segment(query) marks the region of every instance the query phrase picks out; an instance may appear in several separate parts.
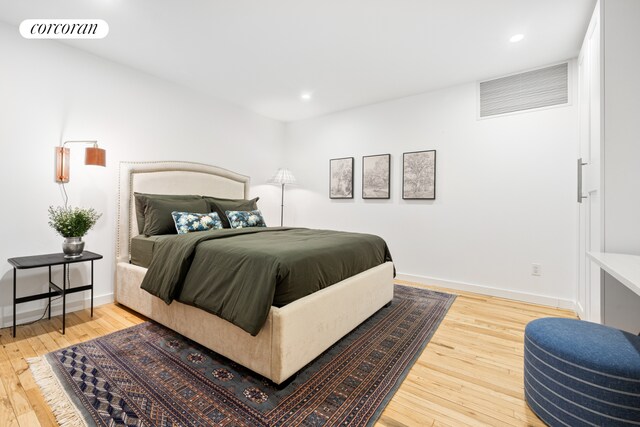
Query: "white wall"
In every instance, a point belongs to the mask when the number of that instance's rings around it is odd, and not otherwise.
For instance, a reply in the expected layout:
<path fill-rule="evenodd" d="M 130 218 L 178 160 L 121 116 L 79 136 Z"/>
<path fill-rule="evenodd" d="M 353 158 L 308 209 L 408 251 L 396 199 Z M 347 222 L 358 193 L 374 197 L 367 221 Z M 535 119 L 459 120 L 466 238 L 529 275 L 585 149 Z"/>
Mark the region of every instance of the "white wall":
<path fill-rule="evenodd" d="M 287 128 L 287 165 L 298 178 L 299 186 L 288 188 L 285 212 L 285 223 L 301 226 L 350 230 L 379 234 L 388 241 L 400 277 L 554 305 L 573 307 L 576 257 L 575 148 L 577 144 L 577 109 L 574 105 L 477 121 L 476 102 L 476 84 L 472 83 L 434 92 L 350 110 L 315 119 L 289 124 Z M 437 149 L 436 201 L 405 201 L 401 199 L 402 152 Z M 361 195 L 362 155 L 392 153 L 392 200 L 362 200 Z M 355 200 L 330 200 L 328 196 L 328 159 L 355 156 Z M 531 275 L 531 263 L 541 263 L 542 275 L 538 278 Z"/>
<path fill-rule="evenodd" d="M 83 165 L 84 149 L 79 146 L 71 146 L 71 179 L 67 187 L 70 205 L 93 207 L 104 216 L 86 238 L 86 249 L 103 254 L 105 259 L 96 263 L 96 301 L 105 302 L 112 298 L 115 264 L 116 212 L 118 165 L 120 161 L 183 160 L 218 165 L 252 177 L 252 196 L 263 196 L 260 204 L 268 223 L 279 223 L 279 188 L 264 183 L 282 163 L 284 126 L 280 122 L 264 118 L 241 108 L 199 95 L 184 88 L 52 41 L 21 39 L 16 27 L 0 24 L 0 169 L 2 208 L 0 212 L 0 266 L 0 317 L 6 327 L 11 314 L 12 271 L 6 259 L 10 257 L 59 252 L 62 240 L 47 224 L 47 206 L 63 204 L 60 189 L 54 181 L 54 146 L 67 139 L 98 139 L 101 147 L 107 149 L 107 168 L 102 168 Z M 46 269 L 18 271 L 19 295 L 45 291 Z M 19 318 L 24 320 L 41 314 L 44 302 L 33 302 L 18 307 Z M 79 284 L 88 279 L 88 266 L 73 268 L 72 283 Z M 79 301 L 81 294 L 74 294 L 71 299 Z"/>

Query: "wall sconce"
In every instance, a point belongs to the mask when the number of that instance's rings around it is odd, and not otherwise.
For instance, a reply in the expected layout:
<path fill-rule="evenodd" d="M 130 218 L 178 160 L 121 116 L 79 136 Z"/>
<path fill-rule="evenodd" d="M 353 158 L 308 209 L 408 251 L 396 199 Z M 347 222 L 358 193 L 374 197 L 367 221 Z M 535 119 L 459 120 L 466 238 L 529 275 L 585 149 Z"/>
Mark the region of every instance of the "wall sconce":
<path fill-rule="evenodd" d="M 65 146 L 68 144 L 77 144 L 75 143 L 91 145 L 91 147 L 87 147 L 85 151 L 85 165 L 106 166 L 106 151 L 98 147 L 97 141 L 93 140 L 89 140 L 87 141 L 66 141 L 58 147 L 55 147 L 56 158 L 55 181 L 63 184 L 69 182 L 70 149 Z"/>

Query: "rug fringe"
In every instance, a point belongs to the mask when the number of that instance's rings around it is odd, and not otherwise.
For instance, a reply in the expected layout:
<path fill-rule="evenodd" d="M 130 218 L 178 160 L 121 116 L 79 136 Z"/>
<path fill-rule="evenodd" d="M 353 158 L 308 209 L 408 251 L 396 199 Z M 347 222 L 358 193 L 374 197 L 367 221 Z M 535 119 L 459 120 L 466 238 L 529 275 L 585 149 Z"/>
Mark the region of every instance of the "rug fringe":
<path fill-rule="evenodd" d="M 36 383 L 40 388 L 46 402 L 49 406 L 61 427 L 65 427 L 88 426 L 84 418 L 70 399 L 45 357 L 34 357 L 26 359 Z"/>

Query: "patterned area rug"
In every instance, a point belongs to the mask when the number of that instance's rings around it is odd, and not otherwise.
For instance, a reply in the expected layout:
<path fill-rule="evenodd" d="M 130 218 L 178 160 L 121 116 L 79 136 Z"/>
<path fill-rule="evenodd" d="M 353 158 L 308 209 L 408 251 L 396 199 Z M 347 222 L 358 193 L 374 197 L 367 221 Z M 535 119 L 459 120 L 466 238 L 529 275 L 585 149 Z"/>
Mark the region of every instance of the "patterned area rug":
<path fill-rule="evenodd" d="M 285 388 L 277 388 L 271 382 L 156 323 L 147 322 L 100 338 L 53 352 L 43 357 L 30 360 L 32 372 L 61 425 L 138 426 L 335 426 L 339 425 L 360 426 L 373 425 L 444 317 L 455 297 L 447 294 L 405 286 L 396 285 L 393 304 L 382 309 L 307 366 Z"/>

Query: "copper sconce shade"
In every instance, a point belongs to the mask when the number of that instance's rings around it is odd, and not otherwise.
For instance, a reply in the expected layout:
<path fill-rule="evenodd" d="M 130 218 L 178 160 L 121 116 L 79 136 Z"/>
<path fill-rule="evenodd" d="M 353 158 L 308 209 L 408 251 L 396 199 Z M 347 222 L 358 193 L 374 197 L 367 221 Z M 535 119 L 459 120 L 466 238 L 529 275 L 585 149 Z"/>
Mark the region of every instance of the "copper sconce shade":
<path fill-rule="evenodd" d="M 85 153 L 85 165 L 89 165 L 104 166 L 106 165 L 106 151 L 97 147 L 87 147 Z"/>
<path fill-rule="evenodd" d="M 61 146 L 55 147 L 56 158 L 55 177 L 55 181 L 63 184 L 69 182 L 70 149 L 64 146 L 73 143 L 89 144 L 93 146 L 87 147 L 85 153 L 85 165 L 106 166 L 106 151 L 98 147 L 97 141 L 89 140 L 91 141 L 65 141 Z"/>

